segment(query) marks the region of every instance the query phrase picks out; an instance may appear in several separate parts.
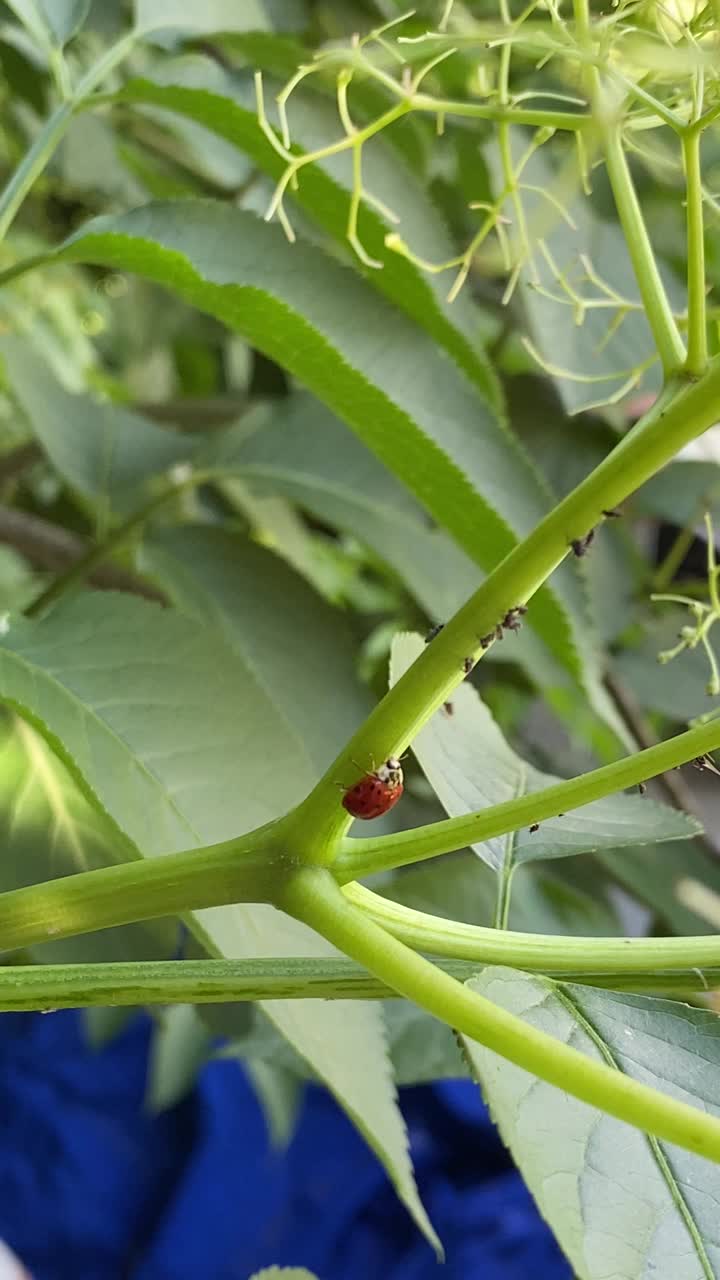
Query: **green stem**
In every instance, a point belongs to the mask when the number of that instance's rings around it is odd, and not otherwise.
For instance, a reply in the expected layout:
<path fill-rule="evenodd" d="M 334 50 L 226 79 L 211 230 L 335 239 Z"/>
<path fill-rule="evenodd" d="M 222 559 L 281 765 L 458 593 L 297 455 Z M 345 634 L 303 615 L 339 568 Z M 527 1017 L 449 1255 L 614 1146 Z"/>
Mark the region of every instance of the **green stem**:
<path fill-rule="evenodd" d="M 694 937 L 637 938 L 562 937 L 501 931 L 446 919 L 413 909 L 383 897 L 358 884 L 351 884 L 342 890 L 347 900 L 408 946 L 433 955 L 474 961 L 481 965 L 502 965 L 556 977 L 583 974 L 583 980 L 599 986 L 603 980 L 611 986 L 618 975 L 625 981 L 642 976 L 662 984 L 694 970 L 697 986 L 708 988 L 716 978 L 720 964 L 720 938 L 714 935 Z"/>
<path fill-rule="evenodd" d="M 687 356 L 685 368 L 692 376 L 700 376 L 706 367 L 708 355 L 707 350 L 706 295 L 703 198 L 700 158 L 701 130 L 695 127 L 688 130 L 682 137 L 682 146 L 686 183 L 687 275 L 688 305 Z"/>
<path fill-rule="evenodd" d="M 135 42 L 136 36 L 131 33 L 110 48 L 86 74 L 78 84 L 71 98 L 64 102 L 49 118 L 0 195 L 0 243 L 4 239 L 23 201 L 46 166 L 70 124 L 76 109 L 113 67 L 125 57 Z"/>
<path fill-rule="evenodd" d="M 623 146 L 619 127 L 606 129 L 603 140 L 606 166 L 624 236 L 648 320 L 666 378 L 682 367 L 685 360 L 685 349 L 658 268 L 649 238 Z"/>
<path fill-rule="evenodd" d="M 272 902 L 282 871 L 282 858 L 275 848 L 273 828 L 266 827 L 240 838 L 203 849 L 192 850 L 90 871 L 0 894 L 0 952 L 143 920 L 152 919 L 234 902 Z"/>
<path fill-rule="evenodd" d="M 384 983 L 348 959 L 298 957 L 277 959 L 134 962 L 0 966 L 0 1012 L 89 1007 L 100 1005 L 125 1006 L 186 1003 L 198 1004 L 283 999 L 386 999 L 395 995 Z M 477 965 L 463 961 L 449 961 L 441 967 L 462 981 L 477 973 Z"/>
<path fill-rule="evenodd" d="M 592 1059 L 522 1021 L 469 989 L 397 941 L 348 902 L 326 870 L 305 868 L 285 884 L 279 904 L 397 991 L 457 1031 L 473 1039 L 531 1073 L 595 1107 L 653 1135 L 720 1162 L 720 1120 L 654 1090 Z"/>
<path fill-rule="evenodd" d="M 535 109 L 497 104 L 486 104 L 437 98 L 423 94 L 415 94 L 411 99 L 411 110 L 436 114 L 477 119 L 536 128 L 550 128 L 575 132 L 587 129 L 592 123 L 591 117 L 586 113 L 568 111 Z"/>
<path fill-rule="evenodd" d="M 685 349 L 656 262 L 622 143 L 621 125 L 614 120 L 607 122 L 607 103 L 603 100 L 601 74 L 596 67 L 588 67 L 584 73 L 585 84 L 593 109 L 593 118 L 599 133 L 609 179 L 622 229 L 647 317 L 666 379 L 678 371 L 685 361 Z M 578 42 L 585 52 L 592 53 L 589 0 L 572 0 Z M 625 86 L 631 91 L 634 87 L 629 83 Z"/>
<path fill-rule="evenodd" d="M 42 965 L 24 964 L 0 966 L 0 1012 L 51 1010 L 100 1006 L 128 1006 L 241 1002 L 282 999 L 333 999 L 384 1000 L 398 996 L 384 982 L 347 958 L 292 957 L 279 959 L 129 962 Z M 655 994 L 679 995 L 704 989 L 695 969 L 663 979 L 630 977 L 624 984 L 621 975 L 612 975 L 613 989 L 650 990 Z M 462 982 L 478 973 L 478 963 L 464 960 L 444 960 L 437 967 Z M 566 980 L 584 981 L 584 974 L 568 974 Z M 712 977 L 720 980 L 720 968 Z"/>
<path fill-rule="evenodd" d="M 292 836 L 292 847 L 301 859 L 323 865 L 333 861 L 339 840 L 347 831 L 350 821 L 338 801 L 338 781 L 351 783 L 366 766 L 390 756 L 400 756 L 432 713 L 447 700 L 463 676 L 463 655 L 481 656 L 480 637 L 492 631 L 508 610 L 529 600 L 566 556 L 571 539 L 583 537 L 602 517 L 603 510 L 615 508 L 689 442 L 713 424 L 720 414 L 720 358 L 714 359 L 698 382 L 666 389 L 642 422 L 637 424 L 592 473 L 542 520 L 532 533 L 507 556 L 381 701 L 308 797 L 289 820 L 287 830 Z"/>
<path fill-rule="evenodd" d="M 379 837 L 345 839 L 333 864 L 333 875 L 341 884 L 464 848 L 557 816 L 657 776 L 720 747 L 720 722 L 713 721 L 620 760 L 536 792 L 532 792 L 469 814 Z"/>
<path fill-rule="evenodd" d="M 56 576 L 25 610 L 26 617 L 35 617 L 43 613 L 52 604 L 74 587 L 79 585 L 102 563 L 117 550 L 138 530 L 143 526 L 155 511 L 170 500 L 203 483 L 210 477 L 210 472 L 198 471 L 179 483 L 173 484 L 133 513 L 119 525 L 100 543 L 93 546 L 64 571 Z"/>

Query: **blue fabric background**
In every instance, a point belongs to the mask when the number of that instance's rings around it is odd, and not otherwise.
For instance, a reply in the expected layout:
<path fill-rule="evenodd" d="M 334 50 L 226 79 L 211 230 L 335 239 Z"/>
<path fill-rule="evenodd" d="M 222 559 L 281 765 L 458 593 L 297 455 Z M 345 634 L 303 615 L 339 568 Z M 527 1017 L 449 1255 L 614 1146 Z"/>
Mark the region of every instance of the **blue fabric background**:
<path fill-rule="evenodd" d="M 0 1233 L 39 1280 L 245 1280 L 255 1269 L 273 1262 L 308 1266 L 323 1280 L 521 1280 L 572 1280 L 570 1271 L 502 1147 L 472 1084 L 462 1081 L 404 1090 L 402 1096 L 421 1193 L 447 1251 L 447 1264 L 441 1268 L 394 1195 L 382 1169 L 331 1098 L 318 1088 L 309 1088 L 296 1135 L 286 1153 L 272 1150 L 253 1090 L 235 1061 L 220 1060 L 205 1067 L 192 1094 L 170 1111 L 152 1116 L 143 1107 L 150 1023 L 138 1015 L 117 1039 L 98 1052 L 88 1048 L 78 1014 L 60 1012 L 48 1015 L 1 1015 L 0 1029 Z"/>

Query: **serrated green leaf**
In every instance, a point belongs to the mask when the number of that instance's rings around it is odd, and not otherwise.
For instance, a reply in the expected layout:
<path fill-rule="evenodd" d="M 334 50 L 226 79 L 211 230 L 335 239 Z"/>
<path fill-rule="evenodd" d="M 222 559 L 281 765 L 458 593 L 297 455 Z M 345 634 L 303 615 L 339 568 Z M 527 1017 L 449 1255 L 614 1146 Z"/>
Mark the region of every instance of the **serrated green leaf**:
<path fill-rule="evenodd" d="M 647 1136 L 556 1089 L 466 1038 L 465 1050 L 505 1140 L 541 1210 L 567 1254 L 579 1280 L 606 1280 L 610 1276 L 631 1280 L 648 1280 L 652 1276 L 672 1276 L 674 1280 L 707 1280 L 720 1275 L 720 1233 L 719 1228 L 720 1168 L 697 1156 Z M 489 968 L 468 984 L 474 990 L 576 1049 L 680 1100 L 720 1115 L 720 1023 L 714 1013 L 672 1002 L 553 982 L 504 969 Z"/>
<path fill-rule="evenodd" d="M 561 779 L 539 771 L 518 756 L 505 739 L 475 689 L 464 682 L 453 694 L 453 715 L 440 710 L 413 740 L 413 751 L 449 816 L 458 816 L 547 788 Z M 641 797 L 620 795 L 598 800 L 550 821 L 544 821 L 538 831 L 522 830 L 473 846 L 478 855 L 497 871 L 535 860 L 572 856 L 584 852 L 691 837 L 698 833 L 699 824 L 686 814 Z M 406 634 L 395 639 L 391 664 L 391 684 L 395 683 L 421 652 L 424 644 L 418 636 Z"/>
<path fill-rule="evenodd" d="M 491 403 L 499 407 L 502 397 L 495 375 L 477 338 L 479 316 L 468 294 L 463 292 L 453 304 L 446 303 L 447 280 L 421 272 L 413 262 L 385 248 L 385 236 L 395 225 L 371 205 L 363 201 L 360 228 L 361 240 L 370 256 L 384 265 L 380 272 L 353 260 L 374 287 L 405 311 L 445 347 Z M 216 62 L 196 56 L 164 65 L 152 78 L 131 79 L 116 96 L 117 101 L 159 106 L 203 125 L 245 152 L 264 172 L 277 179 L 282 175 L 285 163 L 269 143 L 258 124 L 254 88 L 247 78 L 223 70 Z M 364 179 L 368 189 L 400 218 L 404 234 L 416 254 L 430 258 L 452 258 L 457 251 L 437 209 L 421 184 L 384 139 L 377 139 L 364 153 Z M 353 180 L 350 155 L 339 155 L 305 168 L 297 190 L 287 196 L 346 250 L 349 203 Z M 300 152 L 315 151 L 338 138 L 337 105 L 302 93 L 293 96 L 290 112 L 294 141 Z"/>
<path fill-rule="evenodd" d="M 340 612 L 331 608 L 273 552 L 221 529 L 207 526 L 187 526 L 156 532 L 143 548 L 142 564 L 183 612 L 218 629 L 240 656 L 279 714 L 285 718 L 288 737 L 297 740 L 298 751 L 308 755 L 319 772 L 324 770 L 371 709 L 371 700 L 359 683 L 355 669 L 356 655 L 350 630 Z"/>
<path fill-rule="evenodd" d="M 300 799 L 318 774 L 287 735 L 286 724 L 239 657 L 221 636 L 190 619 L 133 598 L 97 593 L 61 605 L 41 622 L 13 621 L 0 641 L 0 696 L 35 721 L 69 761 L 101 805 L 147 856 L 229 838 L 275 817 Z M 272 1001 L 265 1006 L 268 1016 L 331 1089 L 385 1165 L 404 1202 L 430 1240 L 440 1248 L 417 1194 L 378 1008 L 370 1002 Z M 328 954 L 328 943 L 272 908 L 235 906 L 194 913 L 195 928 L 211 954 L 233 957 Z"/>
<path fill-rule="evenodd" d="M 354 427 L 368 445 L 393 470 L 477 562 L 492 567 L 542 515 L 546 504 L 533 472 L 471 386 L 424 333 L 374 295 L 363 281 L 310 246 L 297 253 L 280 232 L 240 210 L 205 202 L 152 204 L 122 217 L 96 220 L 61 248 L 59 258 L 99 262 L 148 275 L 230 324 L 304 381 Z M 579 598 L 571 621 L 557 595 L 557 582 L 575 600 L 576 587 L 571 568 L 566 567 L 533 600 L 532 623 L 566 670 L 591 676 L 585 650 L 581 656 L 571 640 L 571 625 L 582 627 L 583 605 Z"/>
<path fill-rule="evenodd" d="M 153 474 L 160 474 L 191 456 L 195 446 L 187 437 L 160 427 L 139 415 L 116 405 L 67 391 L 28 340 L 13 336 L 0 337 L 0 356 L 10 388 L 27 417 L 30 427 L 61 476 L 82 495 L 95 501 L 108 504 L 120 511 L 130 510 L 138 501 L 138 492 Z"/>

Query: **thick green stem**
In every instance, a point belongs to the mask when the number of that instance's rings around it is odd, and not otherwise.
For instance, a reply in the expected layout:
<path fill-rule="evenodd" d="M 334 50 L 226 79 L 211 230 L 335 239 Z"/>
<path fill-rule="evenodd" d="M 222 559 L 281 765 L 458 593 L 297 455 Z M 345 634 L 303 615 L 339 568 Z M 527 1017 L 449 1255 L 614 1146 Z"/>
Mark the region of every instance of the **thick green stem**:
<path fill-rule="evenodd" d="M 284 957 L 280 959 L 177 961 L 36 965 L 0 965 L 0 1012 L 39 1011 L 100 1006 L 129 1006 L 241 1002 L 282 999 L 331 999 L 386 1000 L 398 994 L 361 966 L 346 958 Z M 649 990 L 656 994 L 678 995 L 705 989 L 696 969 L 662 978 L 612 975 L 612 989 Z M 470 960 L 447 960 L 437 963 L 442 970 L 461 982 L 477 974 L 480 965 Z M 583 973 L 571 973 L 565 975 L 567 980 L 587 981 Z M 720 968 L 710 975 L 715 982 L 720 981 Z M 602 986 L 601 976 L 593 982 Z"/>
<path fill-rule="evenodd" d="M 544 789 L 462 816 L 374 838 L 345 839 L 333 864 L 333 873 L 339 884 L 455 851 L 557 816 L 647 780 L 687 762 L 720 748 L 720 721 L 712 721 L 631 756 Z"/>
<path fill-rule="evenodd" d="M 318 932 L 397 991 L 450 1026 L 540 1078 L 595 1107 L 653 1135 L 720 1162 L 720 1120 L 677 1101 L 595 1061 L 520 1020 L 474 992 L 398 942 L 356 908 L 343 895 L 327 870 L 306 868 L 286 882 L 279 905 Z"/>
<path fill-rule="evenodd" d="M 272 828 L 262 828 L 251 835 L 201 850 L 192 850 L 81 873 L 0 894 L 0 952 L 138 921 L 185 913 L 192 910 L 240 901 L 261 902 L 272 901 L 281 872 L 282 857 L 274 851 Z"/>
<path fill-rule="evenodd" d="M 285 999 L 387 999 L 396 995 L 384 983 L 348 959 L 298 957 L 277 959 L 138 962 L 0 966 L 0 1012 L 103 1006 L 138 1006 L 150 1004 L 215 1003 Z M 477 972 L 477 965 L 464 961 L 444 962 L 443 970 L 464 981 Z"/>
<path fill-rule="evenodd" d="M 687 268 L 688 310 L 687 349 L 686 369 L 692 376 L 700 376 L 706 368 L 708 355 L 707 349 L 706 294 L 703 199 L 700 157 L 701 129 L 691 128 L 682 136 L 682 145 L 686 184 Z"/>
<path fill-rule="evenodd" d="M 567 555 L 571 540 L 583 537 L 603 516 L 603 511 L 615 508 L 689 442 L 713 424 L 720 415 L 720 358 L 716 358 L 698 382 L 666 389 L 644 420 L 629 432 L 604 461 L 541 522 L 529 536 L 508 555 L 383 699 L 287 824 L 294 850 L 307 861 L 325 865 L 333 861 L 339 840 L 346 832 L 350 822 L 338 799 L 338 782 L 351 783 L 362 769 L 390 756 L 401 754 L 433 712 L 446 701 L 463 676 L 463 656 L 483 653 L 479 638 L 492 631 L 508 610 L 530 599 Z"/>
<path fill-rule="evenodd" d="M 644 976 L 662 984 L 694 969 L 699 987 L 709 987 L 716 980 L 720 963 L 720 938 L 714 936 L 659 938 L 622 938 L 562 937 L 501 931 L 449 920 L 409 908 L 383 897 L 360 885 L 352 884 L 341 890 L 347 899 L 408 946 L 436 956 L 472 960 L 482 965 L 499 964 L 552 976 L 583 975 L 583 980 L 600 985 L 601 979 L 612 983 L 616 974 L 627 981 L 633 976 Z"/>

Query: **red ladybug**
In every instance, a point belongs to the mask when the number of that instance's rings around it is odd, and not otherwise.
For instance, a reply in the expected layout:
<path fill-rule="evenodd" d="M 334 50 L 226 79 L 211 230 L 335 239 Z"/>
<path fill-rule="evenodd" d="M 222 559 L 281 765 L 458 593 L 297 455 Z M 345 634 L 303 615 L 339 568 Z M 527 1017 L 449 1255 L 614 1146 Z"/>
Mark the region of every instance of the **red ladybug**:
<path fill-rule="evenodd" d="M 353 817 L 363 820 L 374 819 L 388 812 L 398 801 L 404 791 L 404 777 L 402 768 L 399 760 L 391 757 L 373 773 L 369 773 L 345 792 L 342 801 L 343 806 Z"/>

